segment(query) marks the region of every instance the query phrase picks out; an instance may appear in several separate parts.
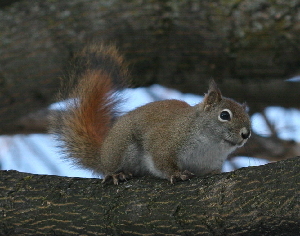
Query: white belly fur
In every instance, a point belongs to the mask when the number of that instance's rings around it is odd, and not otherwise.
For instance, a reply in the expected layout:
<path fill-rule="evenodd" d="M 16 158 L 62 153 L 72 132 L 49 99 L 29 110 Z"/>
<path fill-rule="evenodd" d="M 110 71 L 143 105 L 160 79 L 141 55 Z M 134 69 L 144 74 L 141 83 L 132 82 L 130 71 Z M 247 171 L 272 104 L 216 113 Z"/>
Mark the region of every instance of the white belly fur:
<path fill-rule="evenodd" d="M 205 138 L 203 138 L 193 143 L 189 143 L 183 147 L 178 157 L 178 163 L 179 167 L 182 171 L 187 170 L 197 175 L 204 175 L 213 171 L 221 171 L 223 163 L 229 154 L 237 148 L 232 146 L 231 146 L 223 141 L 220 143 L 213 143 L 209 140 L 205 140 Z"/>

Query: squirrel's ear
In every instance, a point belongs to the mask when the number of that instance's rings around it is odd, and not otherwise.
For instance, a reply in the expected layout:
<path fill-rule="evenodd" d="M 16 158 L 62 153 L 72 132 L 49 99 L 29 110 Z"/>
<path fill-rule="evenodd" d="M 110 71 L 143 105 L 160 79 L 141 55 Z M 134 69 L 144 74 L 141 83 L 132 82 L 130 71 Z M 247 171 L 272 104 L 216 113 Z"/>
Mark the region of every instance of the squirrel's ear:
<path fill-rule="evenodd" d="M 242 105 L 242 106 L 247 113 L 249 112 L 249 108 L 246 102 L 245 101 Z"/>
<path fill-rule="evenodd" d="M 203 103 L 204 110 L 209 110 L 210 108 L 211 107 L 218 103 L 222 100 L 222 96 L 221 92 L 217 86 L 214 80 L 211 80 L 209 87 L 208 93 L 205 95 Z"/>

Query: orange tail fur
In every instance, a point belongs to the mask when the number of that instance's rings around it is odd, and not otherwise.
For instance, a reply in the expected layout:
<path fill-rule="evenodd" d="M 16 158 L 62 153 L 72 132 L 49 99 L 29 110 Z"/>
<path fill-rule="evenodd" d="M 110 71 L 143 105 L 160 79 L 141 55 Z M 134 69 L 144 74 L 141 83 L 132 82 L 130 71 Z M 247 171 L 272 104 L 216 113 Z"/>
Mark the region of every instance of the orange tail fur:
<path fill-rule="evenodd" d="M 119 85 L 123 85 L 126 79 L 127 71 L 124 65 L 123 58 L 119 56 L 117 51 L 113 46 L 108 47 L 93 45 L 86 48 L 80 53 L 76 57 L 79 67 L 77 66 L 71 79 L 78 80 L 78 84 L 69 95 L 69 99 L 67 107 L 67 111 L 62 111 L 62 114 L 54 120 L 52 127 L 54 127 L 54 133 L 58 134 L 58 138 L 62 141 L 62 146 L 69 158 L 73 159 L 76 164 L 101 172 L 99 153 L 102 143 L 111 127 L 114 116 L 115 109 L 119 102 L 115 95 L 116 89 Z"/>

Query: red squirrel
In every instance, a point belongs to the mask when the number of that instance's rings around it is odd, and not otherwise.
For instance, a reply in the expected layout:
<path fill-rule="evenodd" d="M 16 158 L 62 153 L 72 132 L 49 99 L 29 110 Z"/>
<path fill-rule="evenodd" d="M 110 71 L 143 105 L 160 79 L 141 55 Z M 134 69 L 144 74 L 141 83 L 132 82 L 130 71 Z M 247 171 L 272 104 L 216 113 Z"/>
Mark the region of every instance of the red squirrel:
<path fill-rule="evenodd" d="M 105 46 L 101 44 L 86 46 L 76 57 L 80 64 L 71 77 L 79 82 L 72 90 L 69 95 L 68 107 L 66 111 L 62 111 L 60 116 L 52 121 L 52 128 L 62 142 L 65 152 L 76 164 L 104 175 L 103 183 L 112 178 L 114 185 L 132 176 L 143 176 L 148 175 L 166 179 L 173 183 L 177 180 L 186 180 L 196 176 L 206 175 L 210 173 L 219 173 L 227 156 L 239 147 L 243 146 L 250 136 L 250 120 L 246 111 L 246 107 L 229 98 L 223 97 L 214 80 L 210 84 L 209 89 L 202 102 L 196 105 L 191 106 L 185 102 L 177 100 L 167 100 L 152 102 L 127 113 L 119 117 L 115 118 L 116 109 L 120 101 L 117 95 L 118 88 L 128 80 L 127 68 L 123 58 L 114 46 Z"/>

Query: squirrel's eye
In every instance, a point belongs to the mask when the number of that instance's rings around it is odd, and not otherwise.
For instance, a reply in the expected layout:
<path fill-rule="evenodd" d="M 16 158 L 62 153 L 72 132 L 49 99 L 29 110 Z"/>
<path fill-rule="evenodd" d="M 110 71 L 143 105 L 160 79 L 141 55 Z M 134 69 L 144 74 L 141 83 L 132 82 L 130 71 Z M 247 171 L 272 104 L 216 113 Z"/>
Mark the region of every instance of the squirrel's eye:
<path fill-rule="evenodd" d="M 219 115 L 218 119 L 222 122 L 230 121 L 232 118 L 232 112 L 228 109 L 224 109 L 224 111 L 223 109 Z"/>

